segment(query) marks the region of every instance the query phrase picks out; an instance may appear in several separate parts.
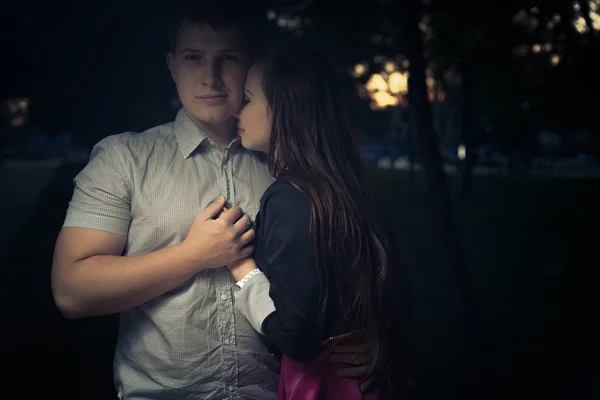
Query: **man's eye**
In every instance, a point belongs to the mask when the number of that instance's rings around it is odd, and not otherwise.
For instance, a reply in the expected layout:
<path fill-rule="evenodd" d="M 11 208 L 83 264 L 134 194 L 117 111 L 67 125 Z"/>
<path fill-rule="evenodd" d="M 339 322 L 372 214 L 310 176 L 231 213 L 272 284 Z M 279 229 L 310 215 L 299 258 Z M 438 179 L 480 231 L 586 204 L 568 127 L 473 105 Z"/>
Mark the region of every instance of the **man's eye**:
<path fill-rule="evenodd" d="M 243 100 L 243 103 L 246 104 L 250 102 L 250 99 L 247 97 L 246 96 Z"/>
<path fill-rule="evenodd" d="M 184 55 L 184 57 L 185 60 L 195 61 L 200 60 L 200 55 L 198 54 L 188 54 Z"/>
<path fill-rule="evenodd" d="M 239 59 L 238 55 L 232 54 L 230 55 L 224 55 L 223 58 L 226 61 L 238 61 Z"/>

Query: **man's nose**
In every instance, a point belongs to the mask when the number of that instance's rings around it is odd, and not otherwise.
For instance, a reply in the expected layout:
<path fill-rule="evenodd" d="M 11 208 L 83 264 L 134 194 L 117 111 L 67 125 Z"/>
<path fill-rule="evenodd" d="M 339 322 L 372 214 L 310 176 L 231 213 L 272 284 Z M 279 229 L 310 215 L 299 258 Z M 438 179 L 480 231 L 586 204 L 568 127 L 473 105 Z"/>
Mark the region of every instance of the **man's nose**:
<path fill-rule="evenodd" d="M 222 81 L 220 64 L 215 60 L 207 63 L 204 73 L 203 80 L 203 85 L 213 88 L 221 85 Z"/>

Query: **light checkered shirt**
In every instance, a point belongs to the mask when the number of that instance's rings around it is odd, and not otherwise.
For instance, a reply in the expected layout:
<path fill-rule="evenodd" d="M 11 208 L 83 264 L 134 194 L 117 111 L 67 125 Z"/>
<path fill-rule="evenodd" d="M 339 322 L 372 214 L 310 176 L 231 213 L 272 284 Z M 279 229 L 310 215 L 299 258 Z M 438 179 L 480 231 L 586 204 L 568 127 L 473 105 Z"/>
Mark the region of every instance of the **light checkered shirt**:
<path fill-rule="evenodd" d="M 131 256 L 147 253 L 179 243 L 184 240 L 196 214 L 221 195 L 225 195 L 231 205 L 239 205 L 253 220 L 258 210 L 260 197 L 272 181 L 265 164 L 252 153 L 243 148 L 238 137 L 222 152 L 181 110 L 173 122 L 139 133 L 126 133 L 110 136 L 102 140 L 93 148 L 89 163 L 76 177 L 74 193 L 63 226 L 96 229 L 128 236 L 124 255 Z M 262 320 L 274 309 L 268 300 L 268 283 L 263 276 L 253 277 L 238 293 L 238 304 L 234 307 L 234 282 L 227 268 L 203 271 L 177 288 L 142 305 L 121 313 L 118 339 L 114 363 L 115 386 L 121 399 L 275 399 L 280 365 L 270 353 L 261 337 L 242 314 L 247 315 L 258 330 Z M 263 307 L 246 308 L 246 302 L 253 298 L 262 299 Z"/>

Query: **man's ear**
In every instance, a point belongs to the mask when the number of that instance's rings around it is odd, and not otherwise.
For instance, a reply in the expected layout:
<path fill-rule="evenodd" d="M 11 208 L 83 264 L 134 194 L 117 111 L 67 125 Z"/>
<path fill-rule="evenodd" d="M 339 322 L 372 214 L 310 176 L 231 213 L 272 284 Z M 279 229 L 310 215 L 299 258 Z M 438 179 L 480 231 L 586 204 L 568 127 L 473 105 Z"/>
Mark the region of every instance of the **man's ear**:
<path fill-rule="evenodd" d="M 175 61 L 174 54 L 171 52 L 169 52 L 166 57 L 166 63 L 171 75 L 172 78 L 175 82 L 175 74 L 174 69 L 175 69 L 174 65 Z"/>

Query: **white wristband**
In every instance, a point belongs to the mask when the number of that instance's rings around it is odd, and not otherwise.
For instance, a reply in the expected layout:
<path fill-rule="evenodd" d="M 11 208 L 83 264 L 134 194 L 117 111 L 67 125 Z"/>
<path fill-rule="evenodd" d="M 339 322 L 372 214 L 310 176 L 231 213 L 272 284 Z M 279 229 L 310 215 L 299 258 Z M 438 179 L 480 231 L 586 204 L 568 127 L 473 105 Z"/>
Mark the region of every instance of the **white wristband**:
<path fill-rule="evenodd" d="M 246 275 L 246 276 L 236 283 L 236 287 L 237 286 L 241 289 L 246 282 L 251 278 L 256 275 L 263 272 L 260 269 L 256 268 L 255 268 Z"/>

